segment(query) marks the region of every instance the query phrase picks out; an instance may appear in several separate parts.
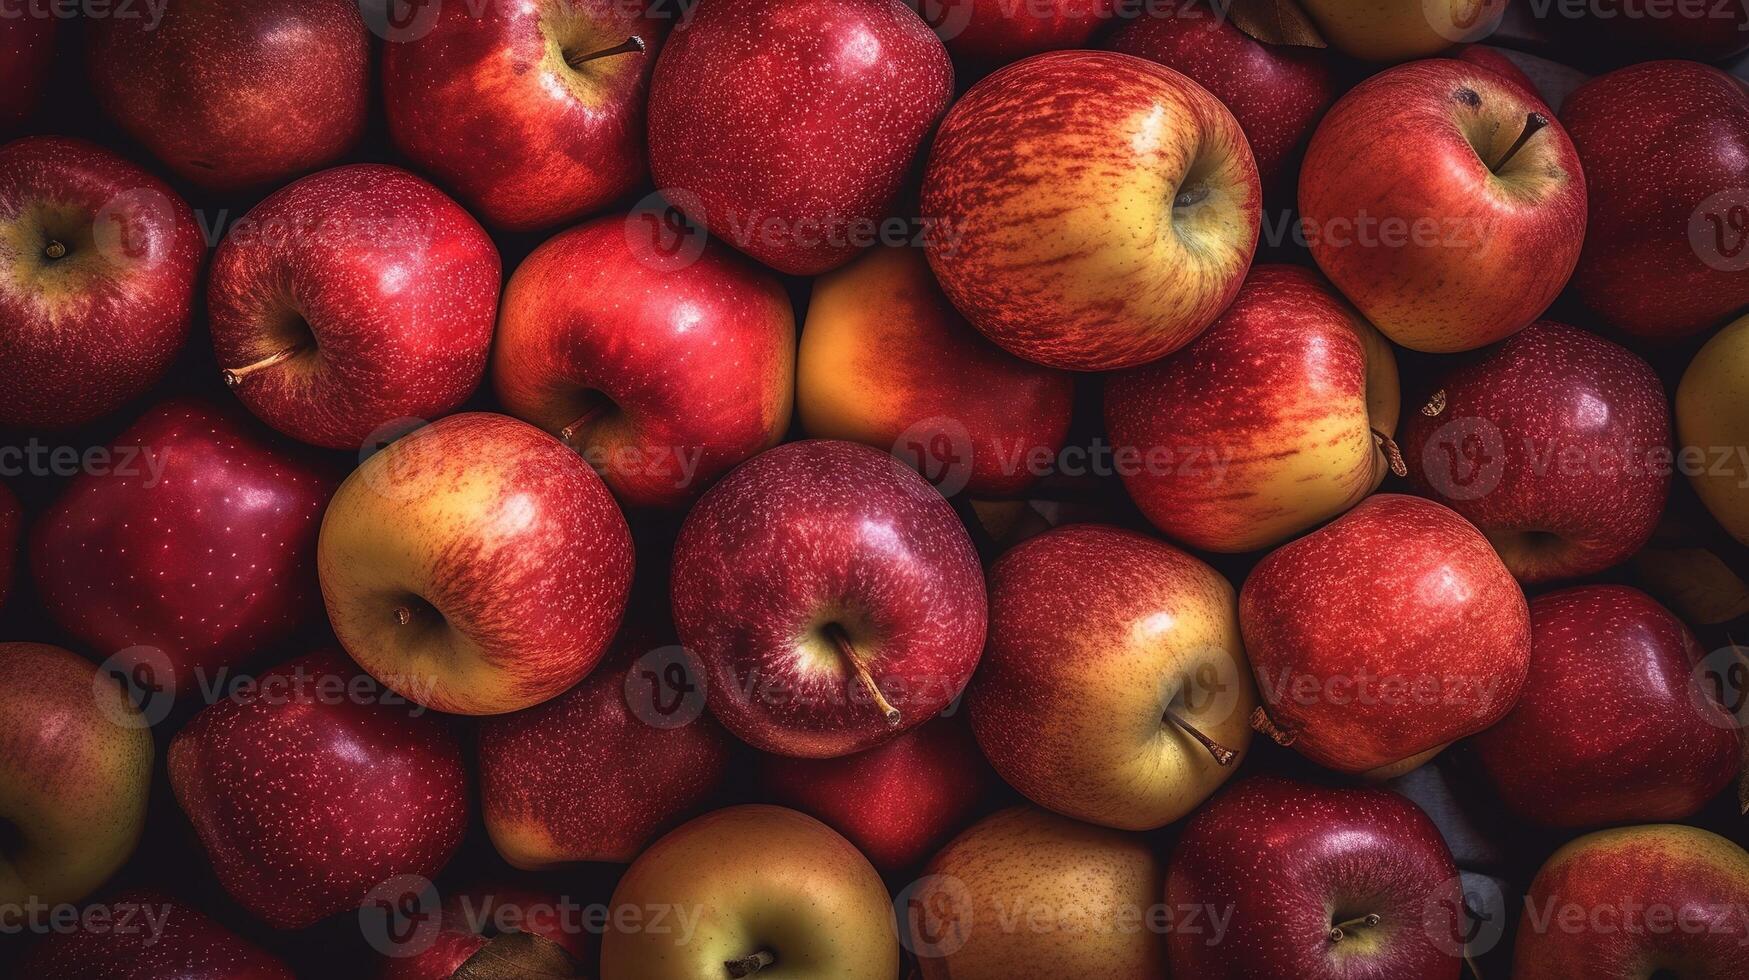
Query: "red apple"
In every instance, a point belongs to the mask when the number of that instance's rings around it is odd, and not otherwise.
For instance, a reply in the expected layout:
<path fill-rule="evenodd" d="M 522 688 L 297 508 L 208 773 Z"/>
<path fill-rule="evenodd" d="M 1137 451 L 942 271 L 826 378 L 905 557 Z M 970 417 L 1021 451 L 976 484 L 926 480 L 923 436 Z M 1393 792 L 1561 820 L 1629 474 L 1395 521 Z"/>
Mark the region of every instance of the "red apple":
<path fill-rule="evenodd" d="M 125 130 L 180 176 L 209 189 L 233 190 L 277 182 L 326 164 L 350 151 L 364 133 L 370 98 L 370 35 L 356 0 L 201 0 L 161 4 L 161 17 L 115 16 L 90 18 L 85 52 L 93 89 L 104 110 Z"/>
<path fill-rule="evenodd" d="M 1536 84 L 1514 60 L 1498 48 L 1481 44 L 1467 44 L 1458 49 L 1452 56 L 1458 59 L 1491 70 L 1515 85 L 1529 97 L 1541 99 L 1542 97 Z"/>
<path fill-rule="evenodd" d="M 337 653 L 321 652 L 293 660 L 261 675 L 256 684 L 202 710 L 172 741 L 167 755 L 171 788 L 209 855 L 219 881 L 239 904 L 277 929 L 303 928 L 327 916 L 356 908 L 379 885 L 400 875 L 436 876 L 459 845 L 467 823 L 468 793 L 460 743 L 447 720 L 396 697 Z"/>
<path fill-rule="evenodd" d="M 1568 97 L 1561 114 L 1583 161 L 1590 193 L 1590 222 L 1574 283 L 1580 299 L 1613 327 L 1646 339 L 1669 340 L 1694 334 L 1729 320 L 1749 303 L 1749 180 L 1749 91 L 1736 79 L 1710 67 L 1685 60 L 1636 64 L 1593 80 Z"/>
<path fill-rule="evenodd" d="M 1388 338 L 1411 349 L 1439 353 L 1470 350 L 1510 336 L 1540 316 L 1566 285 L 1579 256 L 1586 229 L 1586 178 L 1572 144 L 1546 105 L 1494 71 L 1458 60 L 1426 60 L 1403 65 L 1375 75 L 1348 93 L 1325 117 L 1312 138 L 1300 176 L 1299 204 L 1311 253 L 1328 277 Z"/>
<path fill-rule="evenodd" d="M 1287 183 L 1314 127 L 1338 96 L 1338 85 L 1326 49 L 1264 43 L 1254 38 L 1199 0 L 1162 0 L 1145 16 L 1135 18 L 1103 42 L 1104 48 L 1145 58 L 1177 70 L 1207 89 L 1232 111 L 1253 150 L 1262 185 L 1268 190 L 1284 187 L 1291 196 L 1292 188 Z"/>
<path fill-rule="evenodd" d="M 1684 623 L 1644 593 L 1622 586 L 1585 586 L 1544 594 L 1530 602 L 1533 653 L 1530 673 L 1516 707 L 1500 722 L 1472 740 L 1482 765 L 1508 808 L 1520 818 L 1543 825 L 1567 828 L 1687 819 L 1731 783 L 1739 767 L 1740 739 L 1731 714 L 1710 700 L 1693 678 L 1704 652 Z"/>
<path fill-rule="evenodd" d="M 655 182 L 675 205 L 716 236 L 783 273 L 812 276 L 842 264 L 878 237 L 879 225 L 894 213 L 902 186 L 928 135 L 951 101 L 954 74 L 947 53 L 925 23 L 900 0 L 707 0 L 673 31 L 657 62 L 649 99 L 649 149 Z"/>
<path fill-rule="evenodd" d="M 612 0 L 547 0 L 537 3 L 443 3 L 418 15 L 429 20 L 404 36 L 392 35 L 384 50 L 383 80 L 390 132 L 399 151 L 451 189 L 490 224 L 521 231 L 546 227 L 600 210 L 638 186 L 646 177 L 644 108 L 656 50 L 668 25 L 661 9 Z"/>
<path fill-rule="evenodd" d="M 500 276 L 499 255 L 490 238 L 465 211 L 425 181 L 395 167 L 356 164 L 316 173 L 274 193 L 234 225 L 215 255 L 208 295 L 213 344 L 226 381 L 254 413 L 285 434 L 323 447 L 357 449 L 385 425 L 407 419 L 431 419 L 453 410 L 475 390 L 484 372 L 496 314 Z"/>
<path fill-rule="evenodd" d="M 395 933 L 383 937 L 395 944 L 387 948 L 377 980 L 452 980 L 456 977 L 521 976 L 548 978 L 593 976 L 597 942 L 589 929 L 586 907 L 570 897 L 513 886 L 473 887 L 445 898 L 433 925 L 415 925 L 404 937 Z"/>
<path fill-rule="evenodd" d="M 1185 345 L 1209 325 L 1235 296 L 1253 257 L 1260 227 L 1261 194 L 1255 165 L 1241 126 L 1216 98 L 1177 71 L 1128 54 L 1078 51 L 1041 54 L 1009 66 L 979 82 L 954 106 L 934 140 L 924 178 L 921 202 L 928 258 L 947 296 L 977 329 L 1012 354 L 1052 367 L 1087 371 L 1120 369 L 1155 360 Z"/>
<path fill-rule="evenodd" d="M 1213 980 L 1348 980 L 1359 977 L 1424 980 L 1458 980 L 1464 967 L 1456 949 L 1461 897 L 1457 865 L 1434 824 L 1415 804 L 1389 791 L 1364 788 L 1329 788 L 1267 775 L 1243 780 L 1208 805 L 1189 821 L 1169 860 L 1165 900 L 1169 910 L 1205 910 L 1228 919 L 1221 933 L 1208 920 L 1167 934 L 1171 975 Z"/>
<path fill-rule="evenodd" d="M 1399 409 L 1398 378 L 1392 346 L 1315 272 L 1291 266 L 1254 266 L 1237 298 L 1207 331 L 1182 350 L 1159 361 L 1111 376 L 1105 387 L 1105 421 L 1115 454 L 1126 453 L 1119 472 L 1131 497 L 1149 520 L 1171 537 L 1206 551 L 1241 552 L 1272 546 L 1348 509 L 1378 487 L 1389 467 Z"/>
<path fill-rule="evenodd" d="M 187 904 L 159 891 L 135 888 L 124 891 L 105 902 L 85 908 L 80 914 L 89 927 L 53 933 L 32 946 L 21 964 L 21 975 L 40 980 L 168 980 L 294 980 L 296 975 L 284 962 Z"/>
<path fill-rule="evenodd" d="M 28 137 L 0 147 L 0 309 L 0 375 L 9 380 L 0 390 L 0 428 L 71 426 L 110 413 L 160 380 L 188 336 L 194 288 L 204 257 L 203 236 L 191 210 L 167 185 L 112 152 L 82 141 L 58 137 Z"/>
<path fill-rule="evenodd" d="M 760 781 L 768 799 L 815 816 L 856 845 L 877 869 L 891 873 L 916 867 L 966 824 L 998 785 L 962 715 L 940 716 L 879 746 L 854 755 L 828 760 L 764 755 Z"/>
<path fill-rule="evenodd" d="M 531 709 L 482 720 L 479 731 L 478 767 L 486 828 L 501 856 L 518 869 L 540 869 L 574 862 L 630 862 L 653 838 L 702 804 L 720 786 L 730 761 L 731 739 L 685 690 L 692 677 L 673 684 L 667 672 L 675 665 L 691 670 L 678 647 L 660 644 L 660 632 L 635 626 L 624 629 L 599 666 L 573 689 Z"/>
<path fill-rule="evenodd" d="M 1093 34 L 1115 17 L 1116 0 L 916 0 L 905 0 L 929 21 L 954 57 L 981 68 L 991 68 L 1046 51 L 1085 47 Z"/>
<path fill-rule="evenodd" d="M 4 484 L 0 484 L 0 609 L 4 608 L 14 578 L 23 514 L 16 496 Z"/>
<path fill-rule="evenodd" d="M 672 592 L 675 623 L 682 643 L 701 659 L 708 682 L 709 707 L 731 732 L 763 751 L 812 758 L 837 757 L 873 747 L 933 717 L 961 693 L 977 664 L 986 631 L 986 602 L 982 569 L 968 533 L 947 501 L 914 471 L 884 452 L 848 442 L 814 440 L 779 446 L 738 467 L 707 493 L 689 514 L 673 550 Z"/>
<path fill-rule="evenodd" d="M 78 475 L 32 528 L 31 567 L 46 612 L 85 646 L 173 696 L 189 694 L 320 616 L 315 561 L 322 512 L 340 481 L 340 471 L 298 445 L 288 445 L 244 416 L 194 399 L 177 399 L 154 407 L 116 438 L 103 465 Z"/>
<path fill-rule="evenodd" d="M 576 455 L 545 433 L 508 417 L 481 412 L 450 416 L 398 440 L 366 461 L 337 492 L 324 518 L 317 552 L 322 592 L 336 636 L 359 665 L 405 696 L 442 712 L 493 715 L 527 708 L 559 695 L 593 670 L 620 624 L 630 589 L 633 567 L 632 541 L 624 518 L 602 481 Z"/>
<path fill-rule="evenodd" d="M 538 425 L 580 451 L 627 506 L 672 508 L 686 505 L 731 467 L 779 442 L 789 426 L 794 385 L 795 317 L 788 295 L 776 276 L 712 240 L 694 262 L 661 262 L 658 228 L 633 216 L 602 218 L 562 233 L 537 249 L 517 268 L 506 291 L 492 366 L 494 388 L 509 413 Z"/>
<path fill-rule="evenodd" d="M 1543 320 L 1521 331 L 1477 360 L 1445 373 L 1429 403 L 1407 415 L 1403 436 L 1404 454 L 1415 490 L 1452 508 L 1485 533 L 1515 576 L 1527 584 L 1590 575 L 1628 560 L 1648 542 L 1664 509 L 1673 458 L 1669 407 L 1659 377 L 1645 361 L 1624 348 L 1574 327 Z"/>
<path fill-rule="evenodd" d="M 0 17 L 0 131 L 10 129 L 29 119 L 37 109 L 53 63 L 58 18 L 53 16 L 30 16 L 27 11 L 24 15 Z"/>
<path fill-rule="evenodd" d="M 1415 496 L 1375 494 L 1329 525 L 1273 551 L 1252 570 L 1240 593 L 1240 619 L 1244 640 L 1264 703 L 1254 721 L 1260 729 L 1319 764 L 1343 772 L 1383 777 L 1411 770 L 1454 740 L 1486 729 L 1508 713 L 1525 681 L 1531 656 L 1529 618 L 1524 595 L 1484 536 L 1450 509 Z"/>

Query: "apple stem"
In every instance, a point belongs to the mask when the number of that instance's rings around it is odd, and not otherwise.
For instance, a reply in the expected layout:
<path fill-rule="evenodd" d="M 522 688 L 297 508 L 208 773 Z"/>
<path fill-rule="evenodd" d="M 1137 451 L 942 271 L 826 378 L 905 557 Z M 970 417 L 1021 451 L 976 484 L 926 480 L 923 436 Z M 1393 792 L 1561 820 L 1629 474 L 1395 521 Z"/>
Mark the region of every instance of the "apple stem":
<path fill-rule="evenodd" d="M 394 618 L 397 624 L 403 626 L 409 625 L 412 621 L 413 617 L 412 610 L 405 606 L 397 606 L 394 612 Z"/>
<path fill-rule="evenodd" d="M 776 960 L 775 955 L 764 949 L 750 955 L 737 960 L 724 962 L 729 976 L 737 980 L 755 975 L 765 968 L 774 964 Z"/>
<path fill-rule="evenodd" d="M 1492 171 L 1497 174 L 1519 151 L 1528 141 L 1536 133 L 1548 125 L 1550 121 L 1547 117 L 1539 112 L 1531 112 L 1527 116 L 1524 128 L 1516 141 L 1492 167 Z"/>
<path fill-rule="evenodd" d="M 1374 913 L 1335 924 L 1330 930 L 1328 934 L 1330 941 L 1334 943 L 1340 942 L 1348 935 L 1348 931 L 1359 928 L 1377 926 L 1381 921 L 1381 915 Z"/>
<path fill-rule="evenodd" d="M 1205 747 L 1221 767 L 1231 766 L 1237 753 L 1214 741 L 1175 712 L 1169 708 L 1165 712 L 1165 717 Z"/>
<path fill-rule="evenodd" d="M 559 435 L 560 439 L 568 444 L 575 440 L 584 427 L 601 416 L 606 410 L 606 406 L 602 404 L 597 404 L 584 412 L 578 417 L 560 430 Z"/>
<path fill-rule="evenodd" d="M 230 387 L 236 387 L 248 376 L 258 371 L 266 369 L 290 359 L 302 350 L 302 345 L 292 345 L 254 363 L 237 368 L 227 368 L 222 371 L 224 383 Z"/>
<path fill-rule="evenodd" d="M 1408 475 L 1407 467 L 1399 446 L 1391 437 L 1377 430 L 1371 430 L 1377 445 L 1386 458 L 1393 473 L 1400 478 Z"/>
<path fill-rule="evenodd" d="M 1447 393 L 1443 388 L 1436 391 L 1420 409 L 1421 414 L 1426 417 L 1436 417 L 1444 411 L 1447 405 Z"/>
<path fill-rule="evenodd" d="M 568 66 L 575 69 L 588 62 L 596 59 L 630 53 L 642 53 L 647 50 L 646 45 L 641 37 L 634 35 L 620 44 L 613 47 L 578 55 L 567 55 L 565 61 Z"/>
<path fill-rule="evenodd" d="M 859 681 L 869 693 L 891 728 L 897 728 L 902 722 L 901 712 L 888 701 L 874 680 L 864 660 L 852 643 L 842 627 L 835 623 L 827 626 L 825 630 L 839 652 L 851 665 Z"/>
<path fill-rule="evenodd" d="M 50 240 L 46 245 L 44 252 L 45 256 L 51 260 L 58 260 L 66 256 L 68 252 L 67 246 L 62 242 L 58 240 Z"/>
<path fill-rule="evenodd" d="M 1279 745 L 1289 748 L 1297 739 L 1297 733 L 1293 733 L 1282 730 L 1274 724 L 1263 707 L 1259 706 L 1253 712 L 1249 721 L 1251 727 L 1256 731 L 1269 737 Z"/>

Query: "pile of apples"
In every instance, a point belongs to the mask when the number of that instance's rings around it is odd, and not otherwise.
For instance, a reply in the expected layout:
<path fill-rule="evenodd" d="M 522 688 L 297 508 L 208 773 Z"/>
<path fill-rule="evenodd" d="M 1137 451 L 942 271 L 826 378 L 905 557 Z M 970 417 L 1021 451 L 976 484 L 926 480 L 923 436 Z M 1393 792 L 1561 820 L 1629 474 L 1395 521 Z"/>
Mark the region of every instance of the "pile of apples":
<path fill-rule="evenodd" d="M 1728 66 L 1749 47 L 1749 5 L 1551 4 L 1457 0 L 245 0 L 0 4 L 0 604 L 0 974 L 30 978 L 587 977 L 602 980 L 1158 980 L 1749 979 L 1749 789 L 1740 793 L 1749 667 L 1736 648 L 1749 600 L 1749 88 Z"/>

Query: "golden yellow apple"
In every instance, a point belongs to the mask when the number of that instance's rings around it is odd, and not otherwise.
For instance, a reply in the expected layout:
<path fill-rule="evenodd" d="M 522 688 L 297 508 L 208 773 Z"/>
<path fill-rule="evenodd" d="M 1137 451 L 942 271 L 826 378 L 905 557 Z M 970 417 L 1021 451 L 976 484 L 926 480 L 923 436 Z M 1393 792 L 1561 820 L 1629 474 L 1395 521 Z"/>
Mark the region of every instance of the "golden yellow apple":
<path fill-rule="evenodd" d="M 1749 545 L 1749 315 L 1726 326 L 1698 351 L 1679 382 L 1675 400 L 1677 435 L 1682 446 L 1680 463 L 1705 506 L 1726 530 L 1739 541 Z"/>

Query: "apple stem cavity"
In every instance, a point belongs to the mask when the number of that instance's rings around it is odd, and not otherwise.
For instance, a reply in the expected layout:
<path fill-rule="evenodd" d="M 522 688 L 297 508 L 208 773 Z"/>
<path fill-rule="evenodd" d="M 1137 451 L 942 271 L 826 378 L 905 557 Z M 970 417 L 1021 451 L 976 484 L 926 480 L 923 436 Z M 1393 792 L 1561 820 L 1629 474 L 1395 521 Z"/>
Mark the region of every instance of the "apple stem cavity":
<path fill-rule="evenodd" d="M 222 371 L 224 383 L 229 387 L 236 387 L 250 375 L 281 363 L 293 357 L 303 349 L 301 345 L 292 345 L 254 363 L 237 368 L 227 368 Z"/>
<path fill-rule="evenodd" d="M 1498 161 L 1490 168 L 1494 173 L 1498 174 L 1536 133 L 1548 125 L 1550 121 L 1543 113 L 1533 111 L 1527 115 L 1525 125 L 1519 137 Z"/>
<path fill-rule="evenodd" d="M 607 409 L 606 404 L 598 404 L 593 406 L 560 430 L 559 437 L 564 443 L 571 444 L 581 434 L 582 430 L 605 413 Z"/>
<path fill-rule="evenodd" d="M 737 980 L 755 975 L 776 962 L 776 956 L 767 950 L 761 950 L 740 959 L 724 962 L 729 976 Z"/>
<path fill-rule="evenodd" d="M 1250 718 L 1249 723 L 1254 730 L 1269 737 L 1279 745 L 1289 748 L 1297 739 L 1297 733 L 1285 731 L 1274 724 L 1263 707 L 1259 706 L 1255 709 Z"/>
<path fill-rule="evenodd" d="M 393 615 L 395 620 L 398 625 L 405 626 L 411 624 L 413 617 L 412 610 L 406 606 L 397 606 L 394 611 Z"/>
<path fill-rule="evenodd" d="M 1382 921 L 1380 915 L 1373 913 L 1334 924 L 1328 933 L 1331 943 L 1339 943 L 1354 930 L 1365 927 L 1375 927 Z"/>
<path fill-rule="evenodd" d="M 64 257 L 68 254 L 68 248 L 64 243 L 58 240 L 49 240 L 44 249 L 44 255 L 51 260 L 58 260 Z"/>
<path fill-rule="evenodd" d="M 840 625 L 833 623 L 827 625 L 824 630 L 839 652 L 852 667 L 858 680 L 871 696 L 890 728 L 898 728 L 902 721 L 901 712 L 888 701 L 873 678 L 865 661 Z"/>
<path fill-rule="evenodd" d="M 571 68 L 576 69 L 586 63 L 597 59 L 631 53 L 644 53 L 648 48 L 641 37 L 633 35 L 619 45 L 586 53 L 566 55 L 565 62 Z"/>
<path fill-rule="evenodd" d="M 1376 444 L 1385 457 L 1393 474 L 1400 478 L 1408 476 L 1408 472 L 1404 458 L 1398 445 L 1391 437 L 1373 428 L 1372 432 Z"/>
<path fill-rule="evenodd" d="M 1232 765 L 1236 757 L 1236 752 L 1216 742 L 1169 708 L 1165 712 L 1166 719 L 1197 741 L 1207 749 L 1219 766 L 1228 767 Z"/>

